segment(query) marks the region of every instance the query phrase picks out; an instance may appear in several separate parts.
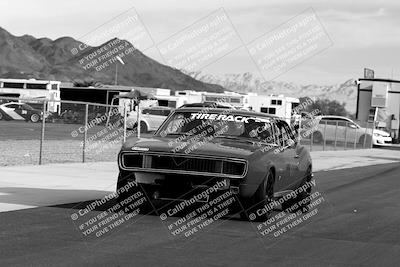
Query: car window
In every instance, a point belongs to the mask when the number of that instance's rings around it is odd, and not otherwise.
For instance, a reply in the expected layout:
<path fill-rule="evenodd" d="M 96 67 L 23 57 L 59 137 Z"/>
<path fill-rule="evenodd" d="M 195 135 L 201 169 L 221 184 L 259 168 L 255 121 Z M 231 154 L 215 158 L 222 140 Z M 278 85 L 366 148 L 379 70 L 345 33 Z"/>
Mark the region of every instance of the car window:
<path fill-rule="evenodd" d="M 277 131 L 276 135 L 278 139 L 278 142 L 280 146 L 285 146 L 287 145 L 289 140 L 295 140 L 292 129 L 289 126 L 285 121 L 277 121 Z"/>
<path fill-rule="evenodd" d="M 21 107 L 22 108 L 26 110 L 32 110 L 34 109 L 30 106 L 26 104 L 22 104 Z"/>
<path fill-rule="evenodd" d="M 168 116 L 171 112 L 171 110 L 170 110 L 166 109 L 168 110 L 163 110 L 162 113 L 163 116 Z"/>
<path fill-rule="evenodd" d="M 19 108 L 19 105 L 15 104 L 8 104 L 10 105 L 6 105 L 6 107 L 15 109 Z"/>
<path fill-rule="evenodd" d="M 169 135 L 196 133 L 203 133 L 210 136 L 216 133 L 220 136 L 225 136 L 257 140 L 261 141 L 264 140 L 273 140 L 273 129 L 272 124 L 268 118 L 259 118 L 247 115 L 216 113 L 207 113 L 207 114 L 196 112 L 175 112 L 158 131 Z"/>
<path fill-rule="evenodd" d="M 143 114 L 155 115 L 159 116 L 162 115 L 162 110 L 156 109 L 149 109 L 145 111 L 148 113 L 144 113 L 143 111 Z"/>

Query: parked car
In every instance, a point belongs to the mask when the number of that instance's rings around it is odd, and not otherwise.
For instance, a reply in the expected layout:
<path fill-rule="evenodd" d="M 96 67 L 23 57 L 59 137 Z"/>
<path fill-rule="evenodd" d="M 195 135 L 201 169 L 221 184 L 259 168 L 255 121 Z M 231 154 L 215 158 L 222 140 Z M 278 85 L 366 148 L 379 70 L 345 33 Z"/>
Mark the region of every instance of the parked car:
<path fill-rule="evenodd" d="M 140 128 L 141 132 L 156 131 L 173 109 L 169 107 L 162 107 L 156 106 L 158 107 L 151 107 L 142 109 L 140 120 Z M 132 111 L 128 113 L 127 120 L 127 129 L 134 129 L 137 125 L 137 111 Z"/>
<path fill-rule="evenodd" d="M 322 116 L 318 116 L 319 124 L 316 131 L 313 134 L 313 138 L 314 142 L 318 143 L 322 143 L 324 140 L 329 141 L 335 141 L 335 139 L 340 142 L 354 142 L 354 140 L 362 144 L 366 143 L 370 144 L 372 139 L 372 145 L 381 145 L 388 144 L 392 143 L 392 139 L 390 136 L 390 134 L 384 131 L 376 129 L 362 127 L 350 119 L 345 117 L 339 116 L 331 116 L 326 115 Z"/>
<path fill-rule="evenodd" d="M 217 191 L 229 192 L 238 196 L 246 211 L 241 211 L 241 216 L 246 219 L 253 220 L 251 214 L 257 214 L 257 219 L 267 219 L 269 212 L 264 209 L 275 199 L 282 198 L 286 194 L 297 190 L 301 187 L 307 187 L 298 194 L 292 200 L 306 204 L 311 191 L 311 187 L 304 186 L 310 183 L 312 176 L 312 163 L 309 151 L 297 142 L 292 130 L 285 120 L 277 118 L 267 114 L 240 110 L 216 108 L 207 110 L 206 114 L 203 109 L 196 106 L 176 109 L 164 122 L 151 138 L 143 138 L 131 137 L 123 144 L 118 157 L 119 174 L 117 184 L 117 192 L 124 192 L 119 195 L 119 201 L 124 201 L 130 194 L 123 190 L 128 184 L 137 183 L 144 189 L 151 202 L 156 200 L 179 201 L 189 198 L 191 193 L 197 190 L 205 190 L 222 181 L 227 185 Z"/>
<path fill-rule="evenodd" d="M 43 113 L 41 110 L 35 109 L 33 108 L 29 105 L 24 103 L 14 102 L 8 102 L 10 103 L 1 104 L 0 107 L 0 120 L 21 120 L 30 121 L 35 123 L 40 121 L 42 119 Z"/>

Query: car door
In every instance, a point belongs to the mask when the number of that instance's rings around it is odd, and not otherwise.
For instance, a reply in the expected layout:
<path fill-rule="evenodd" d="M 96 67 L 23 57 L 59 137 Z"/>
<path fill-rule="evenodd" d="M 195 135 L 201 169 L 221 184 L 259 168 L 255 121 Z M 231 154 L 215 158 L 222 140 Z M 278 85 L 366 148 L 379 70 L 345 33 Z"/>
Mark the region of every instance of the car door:
<path fill-rule="evenodd" d="M 353 143 L 358 141 L 358 134 L 357 129 L 358 131 L 358 126 L 353 122 L 350 120 L 348 120 L 347 123 L 346 128 L 347 126 L 347 142 L 349 143 Z"/>
<path fill-rule="evenodd" d="M 339 118 L 337 120 L 337 126 L 338 124 L 337 131 L 337 141 L 344 142 L 346 138 L 346 134 L 348 134 L 347 123 L 347 121 L 345 119 Z"/>
<path fill-rule="evenodd" d="M 329 141 L 333 141 L 335 137 L 335 134 L 336 122 L 330 118 L 322 118 L 319 123 L 319 129 L 323 137 L 323 140 Z"/>
<path fill-rule="evenodd" d="M 149 122 L 151 130 L 157 130 L 162 123 L 165 119 L 167 117 L 163 116 L 163 110 L 159 109 L 155 109 L 153 110 L 149 110 L 149 114 L 152 116 L 149 116 Z"/>
<path fill-rule="evenodd" d="M 275 151 L 277 159 L 279 162 L 277 165 L 277 171 L 276 184 L 275 182 L 276 189 L 280 191 L 289 190 L 296 184 L 296 178 L 299 174 L 298 165 L 299 167 L 299 156 L 297 153 L 297 142 L 295 142 L 292 130 L 286 122 L 282 120 L 277 120 L 276 123 L 279 149 Z"/>
<path fill-rule="evenodd" d="M 15 110 L 20 116 L 25 118 L 28 117 L 28 110 L 23 107 L 25 106 L 21 105 L 18 105 Z"/>

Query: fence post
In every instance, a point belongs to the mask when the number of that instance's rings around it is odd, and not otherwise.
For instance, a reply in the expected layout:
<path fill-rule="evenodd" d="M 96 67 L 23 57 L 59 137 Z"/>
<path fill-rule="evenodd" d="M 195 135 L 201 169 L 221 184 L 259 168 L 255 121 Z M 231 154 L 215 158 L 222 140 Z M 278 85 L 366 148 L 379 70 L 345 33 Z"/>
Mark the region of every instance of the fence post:
<path fill-rule="evenodd" d="M 324 127 L 323 142 L 323 151 L 325 151 L 326 145 L 326 131 L 327 125 L 327 121 L 326 119 Z"/>
<path fill-rule="evenodd" d="M 357 129 L 358 129 L 356 125 L 355 129 L 354 144 L 354 148 L 352 149 L 356 149 L 357 147 Z"/>
<path fill-rule="evenodd" d="M 370 147 L 372 150 L 373 146 L 373 138 L 375 127 L 375 120 L 372 124 L 371 130 L 371 134 Z"/>
<path fill-rule="evenodd" d="M 141 114 L 140 105 L 140 101 L 138 98 L 137 105 L 137 137 L 140 138 L 141 134 L 140 124 L 141 120 L 141 116 L 140 112 Z"/>
<path fill-rule="evenodd" d="M 310 142 L 310 151 L 312 151 L 313 143 L 313 135 L 314 131 L 311 131 Z"/>
<path fill-rule="evenodd" d="M 338 149 L 337 148 L 337 133 L 338 125 L 338 121 L 336 121 L 335 135 L 334 146 L 334 150 Z"/>
<path fill-rule="evenodd" d="M 366 145 L 367 134 L 369 125 L 368 121 L 365 129 L 363 144 L 363 148 L 365 149 Z"/>
<path fill-rule="evenodd" d="M 344 146 L 344 150 L 346 150 L 347 144 L 347 134 L 348 126 L 348 122 L 346 122 L 345 127 L 345 139 Z"/>
<path fill-rule="evenodd" d="M 127 114 L 127 108 L 125 104 L 124 106 L 124 114 L 123 129 L 123 143 L 125 143 L 126 139 L 126 130 Z"/>
<path fill-rule="evenodd" d="M 297 137 L 299 145 L 301 141 L 301 130 L 302 124 L 301 123 L 301 119 L 300 117 L 298 124 L 298 132 Z"/>
<path fill-rule="evenodd" d="M 85 111 L 84 128 L 83 144 L 82 159 L 83 164 L 85 161 L 85 152 L 86 148 L 87 132 L 88 116 L 88 104 L 85 104 Z"/>
<path fill-rule="evenodd" d="M 45 118 L 47 102 L 45 101 L 43 102 L 42 113 L 43 111 L 42 118 L 41 136 L 40 143 L 39 160 L 39 165 L 42 165 L 42 161 L 43 145 L 45 133 Z"/>

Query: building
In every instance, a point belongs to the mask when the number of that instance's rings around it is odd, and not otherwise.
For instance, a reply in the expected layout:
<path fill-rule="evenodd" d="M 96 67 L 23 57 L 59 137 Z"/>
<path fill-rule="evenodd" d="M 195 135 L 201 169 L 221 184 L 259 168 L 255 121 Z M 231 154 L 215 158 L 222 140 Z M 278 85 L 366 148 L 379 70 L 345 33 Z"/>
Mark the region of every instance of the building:
<path fill-rule="evenodd" d="M 61 100 L 60 89 L 60 81 L 41 80 L 29 79 L 0 79 L 0 96 L 7 97 L 13 97 L 23 99 L 30 99 L 28 100 L 24 100 L 24 102 L 29 104 L 35 106 L 41 105 L 39 100 L 55 100 L 48 103 L 47 110 L 51 112 L 60 112 L 60 102 L 53 102 Z"/>
<path fill-rule="evenodd" d="M 400 81 L 389 79 L 364 78 L 362 79 L 358 79 L 357 108 L 356 113 L 356 119 L 362 123 L 371 122 L 375 122 L 376 127 L 390 131 L 391 120 L 392 114 L 398 120 L 400 116 Z"/>
<path fill-rule="evenodd" d="M 288 97 L 281 95 L 269 95 L 247 94 L 244 99 L 244 107 L 255 111 L 269 114 L 278 116 L 285 119 L 289 124 L 292 117 L 292 110 L 299 105 L 300 102 L 298 98 Z"/>
<path fill-rule="evenodd" d="M 181 105 L 186 104 L 196 103 L 209 102 L 215 102 L 219 101 L 224 102 L 234 107 L 241 108 L 244 104 L 244 95 L 235 92 L 227 91 L 223 93 L 218 93 L 199 91 L 186 90 L 182 91 L 176 91 L 174 95 L 180 97 L 182 103 L 180 103 Z"/>

